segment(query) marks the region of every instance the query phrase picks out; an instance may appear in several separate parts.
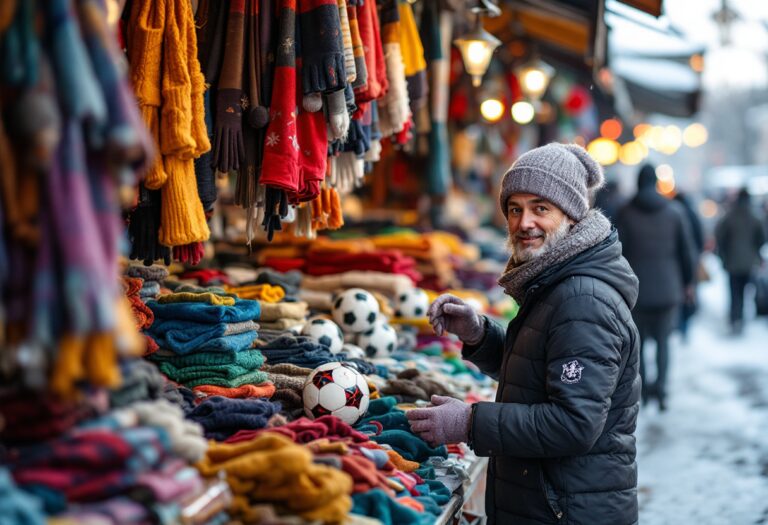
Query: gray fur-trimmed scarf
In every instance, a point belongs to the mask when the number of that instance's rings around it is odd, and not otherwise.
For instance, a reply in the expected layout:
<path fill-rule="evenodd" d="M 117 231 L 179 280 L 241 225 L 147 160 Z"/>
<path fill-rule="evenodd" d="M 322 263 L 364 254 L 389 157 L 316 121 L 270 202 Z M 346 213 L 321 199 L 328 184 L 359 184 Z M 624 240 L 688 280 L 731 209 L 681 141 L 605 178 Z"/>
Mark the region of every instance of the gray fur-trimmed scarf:
<path fill-rule="evenodd" d="M 602 213 L 592 208 L 582 220 L 574 224 L 567 236 L 540 256 L 536 257 L 517 266 L 511 256 L 506 268 L 498 283 L 517 303 L 521 304 L 528 284 L 537 276 L 547 269 L 568 259 L 601 242 L 608 237 L 611 231 L 611 223 Z"/>

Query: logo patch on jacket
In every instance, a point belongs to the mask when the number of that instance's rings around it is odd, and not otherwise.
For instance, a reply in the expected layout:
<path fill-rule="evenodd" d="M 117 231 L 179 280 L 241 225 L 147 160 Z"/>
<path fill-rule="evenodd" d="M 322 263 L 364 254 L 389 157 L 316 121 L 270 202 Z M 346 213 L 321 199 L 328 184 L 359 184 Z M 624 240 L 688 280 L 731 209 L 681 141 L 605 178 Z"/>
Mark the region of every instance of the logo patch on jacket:
<path fill-rule="evenodd" d="M 561 375 L 561 382 L 568 384 L 573 384 L 578 383 L 581 379 L 584 366 L 580 364 L 578 360 L 574 360 L 569 362 L 562 365 L 563 371 Z"/>

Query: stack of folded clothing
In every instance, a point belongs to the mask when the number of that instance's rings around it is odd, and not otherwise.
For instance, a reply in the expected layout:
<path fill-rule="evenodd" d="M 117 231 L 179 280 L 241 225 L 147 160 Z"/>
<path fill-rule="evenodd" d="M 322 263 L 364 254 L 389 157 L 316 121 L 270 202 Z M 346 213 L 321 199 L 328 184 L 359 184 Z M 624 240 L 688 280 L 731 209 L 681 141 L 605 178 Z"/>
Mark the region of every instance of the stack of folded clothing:
<path fill-rule="evenodd" d="M 228 275 L 223 271 L 215 269 L 201 269 L 197 270 L 186 271 L 179 275 L 179 279 L 186 281 L 194 280 L 201 286 L 222 285 L 226 285 L 230 284 Z"/>
<path fill-rule="evenodd" d="M 162 471 L 169 462 L 177 461 L 170 453 L 171 443 L 166 430 L 156 427 L 138 427 L 120 428 L 112 422 L 105 422 L 105 427 L 93 426 L 72 431 L 54 440 L 34 445 L 10 449 L 7 456 L 7 463 L 16 482 L 20 487 L 42 499 L 48 513 L 62 512 L 68 502 L 96 502 L 123 495 L 140 485 L 146 475 L 162 475 Z M 187 479 L 194 480 L 196 476 L 188 475 Z"/>
<path fill-rule="evenodd" d="M 331 353 L 328 347 L 320 344 L 308 337 L 286 334 L 258 347 L 266 359 L 268 364 L 272 365 L 288 363 L 307 368 L 313 369 L 323 364 L 333 361 L 340 361 L 342 358 Z"/>
<path fill-rule="evenodd" d="M 246 393 L 239 387 L 261 385 L 264 389 L 251 393 L 268 397 L 275 390 L 266 385 L 266 374 L 259 370 L 265 359 L 260 351 L 251 348 L 257 336 L 258 325 L 253 320 L 259 318 L 260 308 L 258 301 L 243 300 L 207 292 L 203 293 L 183 292 L 161 296 L 158 300 L 147 303 L 155 315 L 155 322 L 147 331 L 157 342 L 160 349 L 149 357 L 169 379 L 192 389 L 201 388 L 201 395 L 215 394 L 230 397 L 243 397 Z"/>
<path fill-rule="evenodd" d="M 253 284 L 238 286 L 230 286 L 226 287 L 226 292 L 233 294 L 242 299 L 246 299 L 257 300 L 263 303 L 277 303 L 285 298 L 285 290 L 280 286 L 267 283 L 261 283 L 259 284 Z"/>
<path fill-rule="evenodd" d="M 154 320 L 154 314 L 145 304 L 140 295 L 143 288 L 144 282 L 141 278 L 124 276 L 122 281 L 124 292 L 130 303 L 136 326 L 138 330 L 145 330 L 151 326 Z M 156 343 L 150 336 L 145 336 L 146 343 L 145 356 L 154 352 L 159 348 Z"/>
<path fill-rule="evenodd" d="M 302 367 L 288 363 L 284 363 L 275 365 L 265 364 L 262 369 L 267 375 L 270 382 L 274 384 L 275 391 L 270 400 L 281 402 L 282 407 L 282 412 L 289 420 L 293 420 L 304 415 L 304 410 L 302 396 L 304 383 L 313 369 Z"/>
<path fill-rule="evenodd" d="M 419 282 L 422 278 L 421 274 L 416 270 L 416 261 L 411 257 L 405 256 L 397 250 L 377 250 L 369 252 L 346 254 L 333 254 L 317 253 L 310 250 L 307 255 L 304 271 L 310 275 L 328 275 L 357 270 L 364 271 L 374 271 L 393 274 L 399 274 L 407 276 L 415 283 Z"/>
<path fill-rule="evenodd" d="M 262 302 L 261 307 L 260 325 L 263 329 L 274 330 L 287 330 L 298 327 L 299 329 L 304 325 L 308 310 L 308 303 L 300 301 L 298 302 L 288 302 L 274 303 Z"/>
<path fill-rule="evenodd" d="M 32 391 L 10 391 L 0 395 L 0 441 L 5 444 L 28 444 L 33 442 L 42 441 L 57 437 L 68 431 L 78 423 L 97 414 L 97 405 L 101 403 L 96 396 L 92 396 L 87 400 L 82 402 L 64 401 L 54 396 Z"/>
<path fill-rule="evenodd" d="M 280 404 L 258 399 L 228 399 L 224 397 L 215 396 L 202 401 L 187 417 L 201 425 L 205 432 L 206 437 L 220 441 L 224 440 L 236 433 L 242 431 L 251 431 L 264 428 L 268 425 L 270 418 L 281 410 Z"/>
<path fill-rule="evenodd" d="M 433 238 L 430 234 L 421 234 L 403 231 L 385 235 L 377 235 L 370 239 L 378 250 L 397 250 L 405 256 L 412 257 L 416 262 L 416 269 L 424 278 L 419 284 L 429 283 L 433 289 L 444 289 L 456 285 L 456 278 L 453 267 L 453 262 L 449 247 L 438 239 Z"/>
<path fill-rule="evenodd" d="M 148 266 L 138 265 L 130 265 L 125 272 L 128 277 L 137 278 L 142 279 L 143 283 L 139 295 L 141 299 L 145 302 L 156 297 L 160 294 L 161 284 L 168 276 L 168 271 L 165 267 L 157 265 Z"/>
<path fill-rule="evenodd" d="M 451 396 L 456 395 L 442 383 L 432 379 L 421 373 L 418 369 L 411 368 L 402 371 L 398 373 L 396 378 L 388 380 L 387 385 L 381 388 L 381 393 L 385 395 L 397 396 L 401 402 L 410 403 L 420 400 L 430 401 L 432 395 Z"/>
<path fill-rule="evenodd" d="M 284 512 L 324 523 L 338 523 L 343 521 L 351 508 L 352 480 L 348 475 L 334 468 L 313 463 L 313 453 L 306 447 L 293 443 L 289 438 L 267 431 L 253 439 L 239 443 L 212 443 L 205 458 L 196 466 L 205 477 L 212 477 L 223 471 L 234 494 L 232 517 L 247 523 L 260 522 L 259 503 L 271 503 Z"/>

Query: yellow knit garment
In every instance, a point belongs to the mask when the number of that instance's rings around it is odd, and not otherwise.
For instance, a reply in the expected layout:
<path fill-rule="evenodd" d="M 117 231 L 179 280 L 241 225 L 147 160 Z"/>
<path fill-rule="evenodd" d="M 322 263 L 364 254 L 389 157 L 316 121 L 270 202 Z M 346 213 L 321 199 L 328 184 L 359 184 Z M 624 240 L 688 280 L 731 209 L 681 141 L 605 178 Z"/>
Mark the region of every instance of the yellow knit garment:
<path fill-rule="evenodd" d="M 258 300 L 263 302 L 274 303 L 281 301 L 285 296 L 285 292 L 282 287 L 275 285 L 271 285 L 267 283 L 251 285 L 237 287 L 227 286 L 224 289 L 229 293 L 233 293 L 242 299 L 247 299 Z"/>
<path fill-rule="evenodd" d="M 303 320 L 308 312 L 308 304 L 300 301 L 292 303 L 276 303 L 278 304 L 263 302 L 261 305 L 261 312 L 259 320 L 269 322 L 277 321 L 281 319 Z"/>
<path fill-rule="evenodd" d="M 232 297 L 222 296 L 209 292 L 202 293 L 186 292 L 178 292 L 160 296 L 157 300 L 159 304 L 186 302 L 198 302 L 221 306 L 231 306 L 235 304 L 235 299 Z"/>
<path fill-rule="evenodd" d="M 107 332 L 84 336 L 72 334 L 66 334 L 59 340 L 59 351 L 56 357 L 49 384 L 52 392 L 63 399 L 70 400 L 77 399 L 80 394 L 77 386 L 79 382 L 86 381 L 95 386 L 114 388 L 121 384 L 121 376 L 117 361 L 117 352 L 115 347 L 114 334 Z"/>
<path fill-rule="evenodd" d="M 405 72 L 406 76 L 411 76 L 426 69 L 427 65 L 424 56 L 424 50 L 412 10 L 411 4 L 407 2 L 399 2 L 398 6 L 400 18 L 400 45 L 405 68 Z"/>
<path fill-rule="evenodd" d="M 312 463 L 312 453 L 305 447 L 297 445 L 282 435 L 266 432 L 249 441 L 232 444 L 211 441 L 206 456 L 196 466 L 204 476 L 213 476 L 222 471 L 226 472 L 228 482 L 235 496 L 231 511 L 234 515 L 246 521 L 258 511 L 254 505 L 263 502 L 273 503 L 276 507 L 310 520 L 318 520 L 324 523 L 337 523 L 343 520 L 352 507 L 350 495 L 353 485 L 351 477 L 345 473 L 331 467 Z"/>

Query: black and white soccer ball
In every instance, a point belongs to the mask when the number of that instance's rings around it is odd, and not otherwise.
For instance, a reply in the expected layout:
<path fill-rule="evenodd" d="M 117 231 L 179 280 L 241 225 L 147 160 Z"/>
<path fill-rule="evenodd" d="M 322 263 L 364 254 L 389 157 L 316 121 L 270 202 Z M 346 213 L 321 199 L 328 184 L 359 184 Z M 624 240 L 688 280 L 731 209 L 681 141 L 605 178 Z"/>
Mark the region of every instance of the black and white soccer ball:
<path fill-rule="evenodd" d="M 378 317 L 380 312 L 379 305 L 374 296 L 362 288 L 351 288 L 338 295 L 334 301 L 332 311 L 332 315 L 334 320 L 341 328 L 346 333 L 361 333 L 371 329 Z"/>
<path fill-rule="evenodd" d="M 400 293 L 395 299 L 395 316 L 405 318 L 420 318 L 426 316 L 429 305 L 429 299 L 425 291 L 420 288 L 411 288 Z"/>
<path fill-rule="evenodd" d="M 333 415 L 351 425 L 358 421 L 367 412 L 370 394 L 367 382 L 364 376 L 350 365 L 337 362 L 329 362 L 314 369 L 305 382 L 303 389 L 303 401 L 305 414 L 312 419 L 325 415 Z"/>
<path fill-rule="evenodd" d="M 397 346 L 397 333 L 390 325 L 382 321 L 377 321 L 371 329 L 359 335 L 357 339 L 357 344 L 365 353 L 367 358 L 382 358 L 390 356 Z"/>
<path fill-rule="evenodd" d="M 311 317 L 305 324 L 302 330 L 301 334 L 307 336 L 316 341 L 320 344 L 326 346 L 334 354 L 338 353 L 342 348 L 344 341 L 343 333 L 337 324 L 331 320 L 320 317 Z"/>

